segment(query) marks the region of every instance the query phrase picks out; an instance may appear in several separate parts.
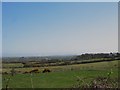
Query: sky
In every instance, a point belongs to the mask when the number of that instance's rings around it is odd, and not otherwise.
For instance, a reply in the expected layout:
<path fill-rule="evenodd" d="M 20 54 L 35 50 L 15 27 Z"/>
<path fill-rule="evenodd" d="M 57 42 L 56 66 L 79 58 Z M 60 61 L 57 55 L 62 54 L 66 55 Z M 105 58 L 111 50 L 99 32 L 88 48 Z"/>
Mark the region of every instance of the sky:
<path fill-rule="evenodd" d="M 119 0 L 49 0 L 49 2 L 119 2 Z M 2 2 L 48 2 L 48 0 L 2 0 Z"/>
<path fill-rule="evenodd" d="M 0 47 L 0 59 L 2 56 L 2 3 L 0 1 L 0 44 L 1 42 Z M 1 58 L 0 60 L 1 62 Z"/>
<path fill-rule="evenodd" d="M 59 3 L 51 2 L 41 2 L 37 3 L 33 2 L 23 2 L 15 3 L 4 2 L 2 7 L 2 55 L 5 56 L 38 56 L 59 55 L 74 55 L 84 53 L 94 53 L 101 52 L 99 53 L 112 52 L 117 52 L 118 50 L 118 3 L 116 2 L 97 3 L 93 2 L 85 3 L 80 2 L 78 3 L 68 3 L 63 2 Z"/>

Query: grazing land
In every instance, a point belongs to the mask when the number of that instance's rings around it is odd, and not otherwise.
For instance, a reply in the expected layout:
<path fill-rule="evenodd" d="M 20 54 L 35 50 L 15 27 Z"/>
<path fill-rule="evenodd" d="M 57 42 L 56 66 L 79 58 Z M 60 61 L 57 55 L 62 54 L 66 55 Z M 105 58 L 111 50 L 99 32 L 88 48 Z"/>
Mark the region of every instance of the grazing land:
<path fill-rule="evenodd" d="M 95 86 L 96 85 L 96 87 L 108 88 L 118 88 L 118 62 L 120 62 L 120 59 L 116 58 L 118 59 L 113 58 L 111 59 L 91 59 L 86 60 L 85 63 L 81 62 L 78 59 L 76 64 L 75 61 L 77 59 L 75 58 L 69 61 L 73 63 L 71 64 L 66 63 L 68 64 L 66 65 L 62 64 L 62 65 L 59 63 L 63 63 L 64 60 L 60 62 L 56 62 L 57 64 L 50 65 L 54 62 L 48 63 L 44 63 L 43 65 L 45 66 L 35 66 L 33 65 L 41 63 L 37 61 L 32 61 L 24 63 L 22 62 L 11 62 L 3 63 L 3 69 L 2 71 L 3 75 L 2 80 L 3 84 L 3 88 L 70 88 L 89 87 L 95 87 Z M 94 83 L 98 81 L 100 82 L 97 82 L 102 84 L 97 85 Z M 28 67 L 25 66 L 25 64 L 28 64 Z M 102 60 L 100 63 L 100 61 L 98 62 L 98 60 Z M 93 61 L 97 61 L 97 62 L 93 62 Z M 86 64 L 86 61 L 88 62 Z M 92 61 L 90 62 L 87 61 Z M 31 68 L 30 66 L 31 64 Z M 73 62 L 74 61 L 74 64 Z M 104 84 L 106 85 L 103 85 Z"/>

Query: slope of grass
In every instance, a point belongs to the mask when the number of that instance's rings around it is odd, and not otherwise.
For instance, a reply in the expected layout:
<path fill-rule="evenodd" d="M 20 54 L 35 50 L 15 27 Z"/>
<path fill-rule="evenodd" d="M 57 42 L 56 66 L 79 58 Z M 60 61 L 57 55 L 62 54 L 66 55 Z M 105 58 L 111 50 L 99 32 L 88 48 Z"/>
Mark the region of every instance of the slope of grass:
<path fill-rule="evenodd" d="M 76 84 L 77 77 L 83 78 L 87 78 L 88 83 L 92 78 L 94 78 L 98 76 L 107 76 L 107 72 L 110 72 L 105 70 L 100 71 L 94 70 L 89 71 L 91 70 L 86 71 L 82 70 L 80 71 L 75 71 L 59 72 L 44 73 L 34 74 L 18 74 L 12 77 L 11 78 L 9 85 L 9 87 L 16 88 L 31 88 L 32 84 L 31 86 L 31 77 L 33 82 L 33 87 L 38 88 L 58 88 L 71 87 L 75 82 Z M 118 72 L 117 74 L 117 70 L 114 70 L 112 75 L 110 76 L 113 78 L 117 78 Z M 3 87 L 5 87 L 5 81 L 3 80 Z M 4 77 L 10 77 L 8 76 L 4 76 L 3 78 L 4 80 Z"/>
<path fill-rule="evenodd" d="M 33 69 L 37 69 L 35 68 L 39 69 L 39 70 L 41 73 L 44 68 L 48 68 L 52 70 L 53 72 L 56 71 L 54 72 L 59 71 L 57 72 L 61 71 L 72 70 L 70 69 L 77 70 L 102 70 L 111 69 L 118 68 L 118 62 L 120 62 L 120 60 L 118 61 L 112 61 L 104 62 L 90 63 L 86 64 L 88 63 L 84 64 L 76 64 L 72 65 L 60 66 L 55 66 L 41 67 L 33 67 L 19 68 L 15 68 L 16 71 L 21 71 L 22 72 L 29 71 Z M 3 72 L 7 72 L 10 73 L 11 68 L 3 68 L 2 70 Z"/>
<path fill-rule="evenodd" d="M 3 80 L 3 87 L 5 87 L 6 83 L 6 79 L 11 78 L 9 82 L 9 87 L 14 88 L 32 88 L 32 86 L 31 84 L 33 84 L 33 87 L 36 88 L 59 88 L 72 87 L 77 81 L 78 77 L 82 79 L 85 79 L 88 83 L 95 78 L 99 76 L 104 77 L 108 75 L 108 74 L 111 70 L 111 68 L 113 73 L 111 74 L 111 78 L 115 79 L 118 78 L 118 61 L 112 61 L 110 62 L 100 62 L 96 63 L 82 64 L 73 65 L 63 66 L 59 66 L 47 67 L 48 68 L 52 70 L 54 72 L 46 73 L 36 73 L 35 75 L 35 73 L 31 75 L 32 74 L 16 74 L 16 75 L 12 77 L 12 76 L 8 74 L 9 75 L 3 75 L 2 82 Z M 41 70 L 46 67 L 43 67 L 44 68 L 38 68 Z M 29 69 L 34 69 L 32 68 L 26 68 Z M 72 70 L 70 69 L 73 68 Z M 32 83 L 31 82 L 32 79 Z M 21 69 L 22 71 L 22 68 Z M 25 68 L 24 69 L 25 71 Z"/>

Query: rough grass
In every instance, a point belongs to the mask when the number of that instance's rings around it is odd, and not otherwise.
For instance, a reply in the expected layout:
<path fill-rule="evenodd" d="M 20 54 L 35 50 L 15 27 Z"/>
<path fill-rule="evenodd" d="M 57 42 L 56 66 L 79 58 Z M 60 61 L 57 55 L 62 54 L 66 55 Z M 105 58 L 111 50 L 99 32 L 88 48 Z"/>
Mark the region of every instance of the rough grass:
<path fill-rule="evenodd" d="M 100 62 L 96 63 L 82 64 L 75 65 L 61 66 L 51 66 L 46 68 L 52 69 L 51 70 L 54 72 L 46 73 L 35 73 L 31 75 L 32 74 L 16 74 L 16 75 L 12 77 L 12 76 L 8 74 L 9 75 L 3 75 L 2 82 L 3 80 L 3 88 L 5 88 L 6 82 L 6 81 L 9 77 L 11 78 L 9 82 L 9 88 L 32 88 L 31 81 L 31 77 L 33 82 L 33 87 L 36 88 L 67 88 L 65 87 L 70 88 L 77 83 L 78 77 L 84 80 L 86 81 L 84 82 L 90 83 L 94 78 L 101 77 L 106 77 L 112 68 L 112 71 L 111 78 L 116 80 L 118 77 L 118 61 L 112 61 L 110 62 Z M 34 69 L 32 68 L 19 68 L 15 70 L 25 70 L 23 71 Z M 46 67 L 41 67 L 43 68 L 39 68 L 39 70 L 45 69 Z"/>
<path fill-rule="evenodd" d="M 55 66 L 41 67 L 33 67 L 19 68 L 14 69 L 17 71 L 26 72 L 24 71 L 29 71 L 33 69 L 39 69 L 40 72 L 43 71 L 44 68 L 48 68 L 51 69 L 51 70 L 56 72 L 57 71 L 64 71 L 73 69 L 74 70 L 104 70 L 109 69 L 113 68 L 111 69 L 118 68 L 118 61 L 110 61 L 106 62 L 99 62 L 95 63 L 81 64 L 70 65 L 60 66 Z M 5 72 L 10 72 L 11 68 L 3 68 L 2 71 Z M 14 66 L 17 66 L 17 64 L 14 64 Z M 120 63 L 120 60 L 119 61 Z M 8 65 L 9 67 L 9 64 Z"/>
<path fill-rule="evenodd" d="M 21 63 L 3 63 L 2 66 L 3 68 L 7 68 L 18 67 L 23 67 L 23 64 Z"/>

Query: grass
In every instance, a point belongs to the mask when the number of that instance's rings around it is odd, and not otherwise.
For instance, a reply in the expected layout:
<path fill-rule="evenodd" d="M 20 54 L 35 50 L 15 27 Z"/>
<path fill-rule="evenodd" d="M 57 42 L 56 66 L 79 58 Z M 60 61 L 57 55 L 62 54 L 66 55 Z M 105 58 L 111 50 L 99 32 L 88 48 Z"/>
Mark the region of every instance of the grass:
<path fill-rule="evenodd" d="M 18 67 L 23 67 L 23 64 L 21 63 L 3 63 L 2 66 L 3 68 L 7 68 Z"/>
<path fill-rule="evenodd" d="M 83 64 L 76 64 L 72 65 L 60 66 L 55 66 L 41 67 L 32 67 L 18 68 L 14 69 L 17 71 L 26 72 L 24 71 L 29 71 L 33 69 L 37 69 L 36 68 L 40 70 L 38 71 L 42 71 L 45 67 L 46 68 L 52 69 L 51 70 L 56 72 L 57 71 L 64 71 L 73 69 L 74 70 L 104 70 L 109 69 L 113 68 L 111 69 L 118 68 L 118 61 L 109 61 L 107 62 L 99 62 L 95 63 Z M 5 72 L 9 72 L 10 73 L 11 68 L 3 68 L 2 71 Z M 15 64 L 16 66 L 18 65 L 16 64 Z M 119 61 L 120 63 L 120 60 Z"/>
<path fill-rule="evenodd" d="M 107 72 L 108 72 L 110 71 L 103 70 L 99 71 L 101 70 L 97 71 L 99 70 L 90 70 L 92 71 L 88 70 L 88 71 L 81 70 L 79 71 L 74 71 L 58 72 L 44 73 L 34 74 L 33 73 L 31 77 L 31 74 L 18 74 L 14 76 L 13 77 L 9 75 L 3 76 L 3 79 L 6 78 L 10 77 L 11 79 L 9 85 L 9 87 L 14 88 L 24 88 L 28 87 L 26 88 L 31 88 L 31 83 L 30 79 L 32 76 L 33 83 L 33 86 L 36 88 L 56 88 L 54 87 L 59 88 L 61 88 L 70 87 L 75 84 L 78 76 L 81 78 L 89 78 L 87 79 L 88 83 L 92 78 L 94 78 L 98 76 L 107 76 Z M 118 75 L 117 70 L 114 70 L 112 76 L 113 78 L 117 78 L 116 74 L 117 76 L 117 73 Z M 4 79 L 3 82 L 3 87 L 5 87 L 4 84 Z"/>
<path fill-rule="evenodd" d="M 46 68 L 48 68 L 52 70 L 52 72 L 48 73 L 33 73 L 32 75 L 30 74 L 16 74 L 16 75 L 12 77 L 12 76 L 8 74 L 9 75 L 3 75 L 2 82 L 3 80 L 3 88 L 5 88 L 6 79 L 10 77 L 12 79 L 9 82 L 9 88 L 32 88 L 31 81 L 31 77 L 33 82 L 33 87 L 36 88 L 67 88 L 65 87 L 69 88 L 73 86 L 77 83 L 78 77 L 85 80 L 85 81 L 89 83 L 90 82 L 94 79 L 92 78 L 97 78 L 99 76 L 103 77 L 107 76 L 111 69 L 113 73 L 111 74 L 111 78 L 115 79 L 118 78 L 118 61 L 111 61 L 109 62 L 102 62 L 94 63 L 84 64 L 80 64 L 64 66 L 50 66 Z M 30 70 L 34 68 L 18 68 L 15 70 L 22 70 L 20 71 Z M 42 71 L 45 67 L 40 67 L 39 70 Z M 8 71 L 11 69 L 7 70 L 6 68 L 6 71 Z M 72 67 L 72 71 L 71 69 Z"/>

